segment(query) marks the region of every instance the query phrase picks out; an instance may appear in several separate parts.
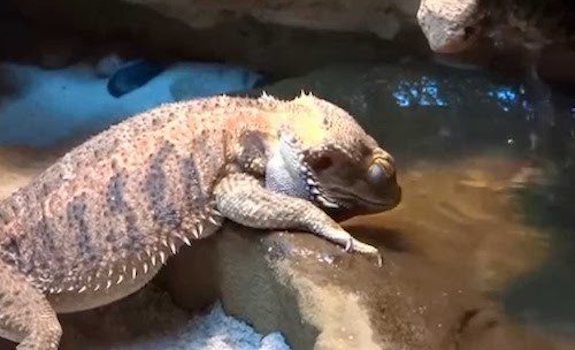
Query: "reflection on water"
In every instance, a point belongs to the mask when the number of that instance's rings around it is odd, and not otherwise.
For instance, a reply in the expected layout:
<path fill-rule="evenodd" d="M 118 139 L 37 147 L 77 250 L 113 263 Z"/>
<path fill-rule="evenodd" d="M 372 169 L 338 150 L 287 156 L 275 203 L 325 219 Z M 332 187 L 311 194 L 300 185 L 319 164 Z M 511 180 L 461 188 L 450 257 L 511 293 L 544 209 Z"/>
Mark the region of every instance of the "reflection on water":
<path fill-rule="evenodd" d="M 404 107 L 409 107 L 414 105 L 427 106 L 446 106 L 448 105 L 445 99 L 438 95 L 438 84 L 436 80 L 430 79 L 426 76 L 422 76 L 420 80 L 415 82 L 401 81 L 398 84 L 393 94 L 399 106 Z"/>
<path fill-rule="evenodd" d="M 572 212 L 575 207 L 575 165 L 573 161 L 575 145 L 571 144 L 564 161 L 548 164 L 545 170 L 545 182 L 522 188 L 517 191 L 517 200 L 528 223 L 546 233 L 553 244 L 553 254 L 543 267 L 527 278 L 518 282 L 514 287 L 507 291 L 506 299 L 509 310 L 529 322 L 541 325 L 553 331 L 564 332 L 575 336 L 575 267 L 575 217 Z"/>
<path fill-rule="evenodd" d="M 412 245 L 411 249 L 428 258 L 431 263 L 438 264 L 460 276 L 466 276 L 473 288 L 485 293 L 497 292 L 508 286 L 515 278 L 533 270 L 540 265 L 547 253 L 548 245 L 543 234 L 536 229 L 524 223 L 513 202 L 509 190 L 514 186 L 516 177 L 524 168 L 522 163 L 508 157 L 496 155 L 481 155 L 441 164 L 423 160 L 414 162 L 402 172 L 402 185 L 405 189 L 403 205 L 386 215 L 384 220 L 403 234 Z"/>
<path fill-rule="evenodd" d="M 341 66 L 323 69 L 304 78 L 285 81 L 271 88 L 269 92 L 286 97 L 296 95 L 303 87 L 353 112 L 365 127 L 397 158 L 401 168 L 400 179 L 405 194 L 402 206 L 376 219 L 395 236 L 403 237 L 402 249 L 421 255 L 461 279 L 467 279 L 472 288 L 503 302 L 510 315 L 541 329 L 546 324 L 551 331 L 575 333 L 575 271 L 575 218 L 572 214 L 575 201 L 575 121 L 573 117 L 574 97 L 555 90 L 552 97 L 548 88 L 530 77 L 510 78 L 479 70 L 460 70 L 428 63 L 407 61 L 399 65 L 365 66 Z"/>
<path fill-rule="evenodd" d="M 491 86 L 475 85 L 475 95 L 479 95 L 474 104 L 464 99 L 465 93 L 451 94 L 435 82 L 431 85 L 436 104 L 418 102 L 418 106 L 448 106 L 457 110 L 457 118 L 446 118 L 441 109 L 428 108 L 414 113 L 415 119 L 424 113 L 438 123 L 415 138 L 419 145 L 398 142 L 393 145 L 400 151 L 409 148 L 410 160 L 404 163 L 406 169 L 403 185 L 406 190 L 405 206 L 389 216 L 392 223 L 398 216 L 403 218 L 405 233 L 414 236 L 431 259 L 460 270 L 461 274 L 471 277 L 479 290 L 500 293 L 509 312 L 524 321 L 555 332 L 575 334 L 575 220 L 573 214 L 575 199 L 575 176 L 572 107 L 568 105 L 575 102 L 561 95 L 557 115 L 548 115 L 556 109 L 549 107 L 549 100 L 532 100 L 533 96 L 548 97 L 531 88 L 529 94 L 522 83 Z M 385 135 L 393 134 L 394 123 L 386 123 Z M 492 97 L 500 109 L 494 108 L 483 96 Z M 410 140 L 408 132 L 401 135 L 404 140 Z M 400 107 L 407 107 L 403 101 L 397 100 Z"/>

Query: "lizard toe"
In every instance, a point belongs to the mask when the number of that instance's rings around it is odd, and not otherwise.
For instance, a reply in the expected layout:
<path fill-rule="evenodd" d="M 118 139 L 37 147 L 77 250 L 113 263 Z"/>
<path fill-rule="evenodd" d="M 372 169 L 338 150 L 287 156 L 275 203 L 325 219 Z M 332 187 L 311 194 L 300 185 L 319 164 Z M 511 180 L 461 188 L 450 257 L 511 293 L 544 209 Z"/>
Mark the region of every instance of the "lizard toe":
<path fill-rule="evenodd" d="M 381 267 L 383 264 L 383 258 L 381 254 L 377 248 L 368 244 L 362 242 L 354 239 L 353 247 L 353 251 L 357 252 L 374 257 L 376 260 L 378 267 Z"/>

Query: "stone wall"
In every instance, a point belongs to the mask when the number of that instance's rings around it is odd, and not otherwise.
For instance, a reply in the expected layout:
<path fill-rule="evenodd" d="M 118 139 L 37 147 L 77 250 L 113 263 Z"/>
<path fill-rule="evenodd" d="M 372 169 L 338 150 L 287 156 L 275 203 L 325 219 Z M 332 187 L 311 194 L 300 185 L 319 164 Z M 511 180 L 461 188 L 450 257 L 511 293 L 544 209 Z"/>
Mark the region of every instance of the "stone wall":
<path fill-rule="evenodd" d="M 418 27 L 415 18 L 419 0 L 400 1 L 396 0 L 322 1 L 301 0 L 297 1 L 258 1 L 256 6 L 254 1 L 211 1 L 105 0 L 94 1 L 54 0 L 49 2 L 34 0 L 21 0 L 16 3 L 22 13 L 36 25 L 42 27 L 41 32 L 55 31 L 59 33 L 79 35 L 92 47 L 94 42 L 122 42 L 148 49 L 147 56 L 173 57 L 196 60 L 233 62 L 282 76 L 298 74 L 325 64 L 337 62 L 387 60 L 396 59 L 401 53 L 418 49 L 423 52 L 428 51 L 425 39 Z"/>
<path fill-rule="evenodd" d="M 415 14 L 419 4 L 419 0 L 359 0 L 355 1 L 345 0 L 277 0 L 202 1 L 173 0 L 123 0 L 129 3 L 139 4 L 152 8 L 158 12 L 177 19 L 193 28 L 208 28 L 237 17 L 249 16 L 263 23 L 271 23 L 294 27 L 300 27 L 309 29 L 351 32 L 371 32 L 384 39 L 389 40 L 394 39 L 402 27 L 414 24 Z"/>

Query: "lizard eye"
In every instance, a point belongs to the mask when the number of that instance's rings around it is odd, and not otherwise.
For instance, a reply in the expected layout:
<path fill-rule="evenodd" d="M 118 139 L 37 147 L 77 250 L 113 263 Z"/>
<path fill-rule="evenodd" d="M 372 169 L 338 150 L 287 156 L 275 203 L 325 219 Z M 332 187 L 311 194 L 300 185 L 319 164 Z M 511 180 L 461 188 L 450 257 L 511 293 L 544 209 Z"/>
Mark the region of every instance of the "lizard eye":
<path fill-rule="evenodd" d="M 391 167 L 389 164 L 385 164 L 385 161 L 381 159 L 378 159 L 371 164 L 368 169 L 367 176 L 369 182 L 374 185 L 382 184 L 393 176 L 393 172 Z"/>

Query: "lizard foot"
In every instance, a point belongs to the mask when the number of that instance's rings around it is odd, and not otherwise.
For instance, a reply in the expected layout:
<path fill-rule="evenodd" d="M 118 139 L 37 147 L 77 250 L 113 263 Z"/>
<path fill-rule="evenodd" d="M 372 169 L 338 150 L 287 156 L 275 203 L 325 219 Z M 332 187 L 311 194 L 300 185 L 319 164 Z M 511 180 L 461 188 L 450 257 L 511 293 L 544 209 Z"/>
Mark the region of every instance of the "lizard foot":
<path fill-rule="evenodd" d="M 383 260 L 382 256 L 377 248 L 368 244 L 362 242 L 354 238 L 346 231 L 341 228 L 336 229 L 321 233 L 320 235 L 326 238 L 331 241 L 343 246 L 345 251 L 350 253 L 357 252 L 374 257 L 376 261 L 379 268 L 383 265 Z"/>
<path fill-rule="evenodd" d="M 62 329 L 55 312 L 43 293 L 32 285 L 24 275 L 4 262 L 0 262 L 0 309 L 0 333 L 4 336 L 9 336 L 9 339 L 20 343 L 16 346 L 16 350 L 57 350 L 62 333 Z"/>
<path fill-rule="evenodd" d="M 383 266 L 383 258 L 381 254 L 377 248 L 368 244 L 362 242 L 352 238 L 353 242 L 352 244 L 352 248 L 351 252 L 357 252 L 371 256 L 373 256 L 376 260 L 378 268 Z"/>

